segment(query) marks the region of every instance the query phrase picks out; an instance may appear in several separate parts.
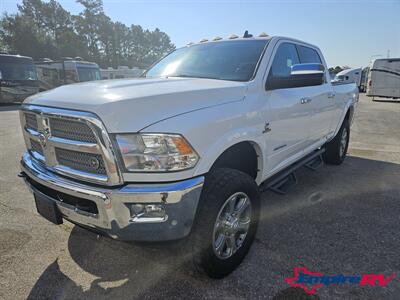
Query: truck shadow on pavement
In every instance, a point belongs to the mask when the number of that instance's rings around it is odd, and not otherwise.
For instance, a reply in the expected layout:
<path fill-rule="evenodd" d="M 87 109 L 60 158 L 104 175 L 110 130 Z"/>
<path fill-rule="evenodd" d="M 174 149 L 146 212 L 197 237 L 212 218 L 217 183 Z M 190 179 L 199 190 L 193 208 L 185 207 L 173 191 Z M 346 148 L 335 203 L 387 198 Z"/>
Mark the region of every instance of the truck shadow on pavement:
<path fill-rule="evenodd" d="M 43 273 L 31 291 L 28 299 L 105 299 L 111 297 L 117 299 L 128 299 L 150 296 L 146 294 L 160 282 L 173 280 L 170 284 L 185 281 L 185 275 L 190 277 L 194 274 L 186 266 L 186 257 L 179 249 L 180 242 L 164 244 L 141 244 L 127 243 L 113 240 L 106 237 L 99 237 L 95 234 L 75 226 L 72 231 L 68 243 L 68 250 L 74 262 L 85 271 L 96 277 L 88 286 L 78 285 L 61 270 L 59 261 L 55 260 Z M 168 290 L 162 290 L 162 294 L 172 298 L 175 293 L 169 294 Z M 161 291 L 156 287 L 157 294 Z"/>
<path fill-rule="evenodd" d="M 73 262 L 69 261 L 69 257 L 55 260 L 42 274 L 31 291 L 27 299 L 84 299 L 183 298 L 187 299 L 214 298 L 248 298 L 299 299 L 323 299 L 334 295 L 338 298 L 389 298 L 400 292 L 399 283 L 368 289 L 351 285 L 323 287 L 312 298 L 299 288 L 291 288 L 284 279 L 293 275 L 293 266 L 305 266 L 310 270 L 330 275 L 381 272 L 387 274 L 400 272 L 400 265 L 397 251 L 400 247 L 400 232 L 394 228 L 400 214 L 400 164 L 390 163 L 350 156 L 341 167 L 326 166 L 315 172 L 300 170 L 298 174 L 300 184 L 283 197 L 269 192 L 263 194 L 264 201 L 261 220 L 256 240 L 248 256 L 236 272 L 221 280 L 212 280 L 197 274 L 188 264 L 188 255 L 183 254 L 178 243 L 163 245 L 140 245 L 116 241 L 106 238 L 101 238 L 76 226 L 72 230 L 68 242 L 68 250 Z"/>

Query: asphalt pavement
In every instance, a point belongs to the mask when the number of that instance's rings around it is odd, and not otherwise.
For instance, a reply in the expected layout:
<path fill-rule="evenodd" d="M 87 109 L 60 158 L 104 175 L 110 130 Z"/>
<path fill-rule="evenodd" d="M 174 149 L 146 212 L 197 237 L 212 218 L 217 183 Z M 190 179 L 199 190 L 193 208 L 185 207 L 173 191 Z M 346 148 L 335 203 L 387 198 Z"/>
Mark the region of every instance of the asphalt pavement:
<path fill-rule="evenodd" d="M 400 261 L 399 257 L 400 241 L 400 102 L 373 102 L 362 93 L 352 130 L 349 155 L 341 166 L 323 166 L 314 172 L 304 168 L 297 172 L 299 183 L 285 195 L 279 195 L 269 192 L 263 194 L 262 217 L 256 239 L 247 257 L 238 269 L 226 278 L 219 280 L 212 280 L 199 275 L 186 266 L 176 245 L 146 245 L 121 242 L 98 236 L 66 222 L 59 226 L 53 225 L 37 214 L 32 196 L 20 178 L 16 176 L 19 170 L 19 161 L 24 149 L 18 114 L 18 106 L 0 106 L 0 299 L 134 299 L 138 298 L 231 299 L 400 299 Z M 395 274 L 392 280 L 385 286 L 362 286 L 354 284 L 334 284 L 317 288 L 315 296 L 307 296 L 302 289 L 292 287 L 284 280 L 294 276 L 294 266 L 302 266 L 313 272 L 329 275 L 355 275 L 381 273 L 387 276 Z"/>

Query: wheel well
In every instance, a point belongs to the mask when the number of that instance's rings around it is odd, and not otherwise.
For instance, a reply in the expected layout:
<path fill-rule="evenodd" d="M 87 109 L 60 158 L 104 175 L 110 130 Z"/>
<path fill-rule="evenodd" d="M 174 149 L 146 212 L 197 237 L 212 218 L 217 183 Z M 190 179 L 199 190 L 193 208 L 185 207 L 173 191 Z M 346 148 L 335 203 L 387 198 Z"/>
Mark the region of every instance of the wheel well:
<path fill-rule="evenodd" d="M 211 169 L 219 168 L 223 167 L 226 168 L 230 168 L 238 170 L 248 174 L 253 178 L 256 179 L 258 171 L 258 156 L 256 151 L 253 145 L 249 142 L 241 142 L 232 146 L 223 152 L 214 163 Z"/>
<path fill-rule="evenodd" d="M 353 108 L 351 107 L 350 106 L 345 116 L 345 119 L 349 121 L 352 119 L 353 113 Z"/>

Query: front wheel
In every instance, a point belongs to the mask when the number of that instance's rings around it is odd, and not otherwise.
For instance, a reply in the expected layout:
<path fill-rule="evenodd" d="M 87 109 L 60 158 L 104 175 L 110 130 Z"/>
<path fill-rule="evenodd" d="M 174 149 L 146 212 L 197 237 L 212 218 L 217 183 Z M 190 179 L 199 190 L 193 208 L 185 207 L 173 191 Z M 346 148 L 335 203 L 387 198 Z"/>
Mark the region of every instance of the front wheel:
<path fill-rule="evenodd" d="M 258 224 L 260 209 L 259 191 L 255 181 L 248 175 L 237 170 L 221 168 L 212 171 L 207 175 L 205 185 L 201 197 L 195 223 L 191 234 L 193 251 L 193 261 L 198 270 L 205 273 L 212 278 L 221 278 L 232 272 L 242 261 L 246 255 L 254 239 Z"/>
<path fill-rule="evenodd" d="M 323 158 L 326 163 L 331 164 L 337 165 L 341 164 L 344 160 L 346 156 L 348 148 L 350 135 L 350 127 L 349 120 L 345 119 L 340 129 L 334 139 L 327 143 L 325 147 L 325 151 L 323 155 Z"/>

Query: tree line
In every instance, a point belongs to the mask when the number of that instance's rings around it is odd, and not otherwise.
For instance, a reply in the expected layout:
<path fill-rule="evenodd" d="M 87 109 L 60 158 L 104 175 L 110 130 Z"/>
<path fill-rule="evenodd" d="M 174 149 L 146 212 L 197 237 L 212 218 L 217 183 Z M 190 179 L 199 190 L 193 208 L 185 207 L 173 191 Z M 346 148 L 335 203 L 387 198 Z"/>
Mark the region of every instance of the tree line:
<path fill-rule="evenodd" d="M 335 66 L 337 67 L 332 68 L 334 67 L 330 67 L 329 70 L 330 73 L 336 74 L 342 71 L 347 68 L 347 69 L 350 67 L 344 66 L 345 67 Z"/>
<path fill-rule="evenodd" d="M 44 1 L 40 0 L 24 0 L 18 5 L 18 12 L 14 14 L 4 14 L 0 20 L 0 48 L 2 52 L 12 53 L 29 56 L 35 59 L 48 58 L 55 60 L 64 57 L 81 57 L 86 60 L 96 62 L 103 67 L 125 65 L 132 67 L 146 68 L 165 54 L 175 49 L 168 35 L 157 28 L 153 31 L 145 29 L 138 25 L 128 26 L 120 22 L 111 20 L 104 12 L 102 0 L 76 0 L 84 9 L 78 15 L 74 15 L 67 11 L 55 0 Z"/>

